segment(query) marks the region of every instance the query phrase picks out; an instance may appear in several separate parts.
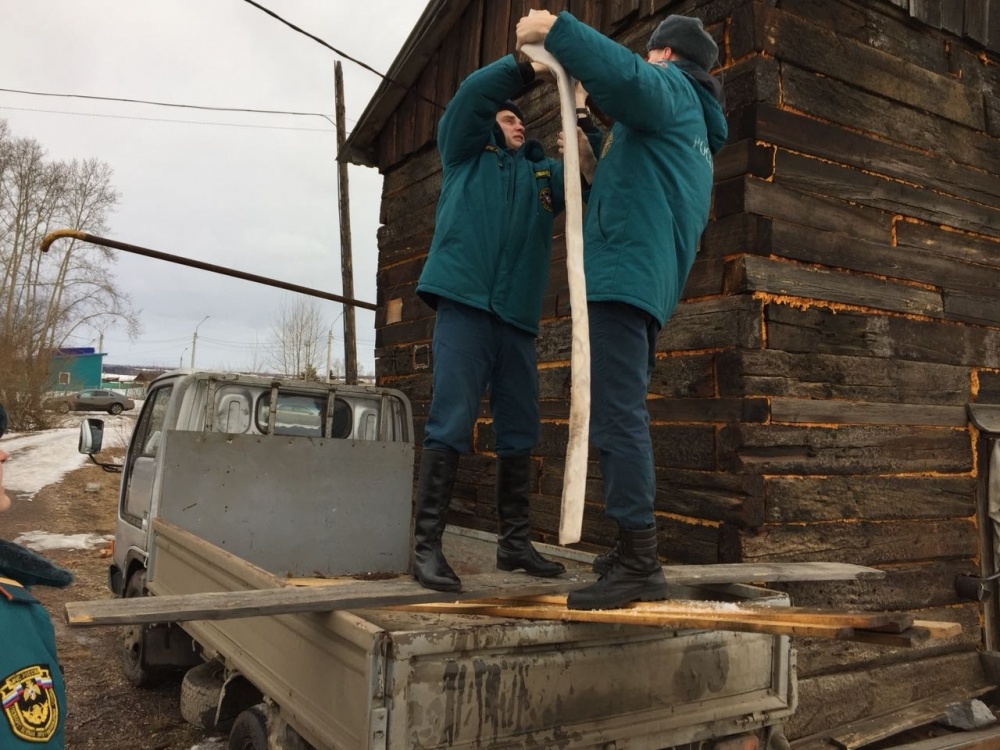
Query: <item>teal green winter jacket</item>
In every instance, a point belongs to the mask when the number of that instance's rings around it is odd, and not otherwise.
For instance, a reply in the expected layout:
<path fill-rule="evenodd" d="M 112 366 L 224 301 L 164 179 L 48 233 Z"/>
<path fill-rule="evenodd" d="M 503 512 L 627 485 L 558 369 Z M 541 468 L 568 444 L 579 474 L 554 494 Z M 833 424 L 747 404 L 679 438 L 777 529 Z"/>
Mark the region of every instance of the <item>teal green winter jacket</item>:
<path fill-rule="evenodd" d="M 508 151 L 494 119 L 499 105 L 523 89 L 525 82 L 512 54 L 469 74 L 456 92 L 439 123 L 438 144 L 444 173 L 433 240 L 416 291 L 433 308 L 440 296 L 495 314 L 503 321 L 532 334 L 537 334 L 542 299 L 548 280 L 553 219 L 565 206 L 562 162 L 547 157 L 540 142 L 528 140 L 517 152 Z"/>
<path fill-rule="evenodd" d="M 595 103 L 616 121 L 605 141 L 592 186 L 584 221 L 585 268 L 588 301 L 623 301 L 651 313 L 663 326 L 678 302 L 709 215 L 713 177 L 713 156 L 725 142 L 729 132 L 722 108 L 713 94 L 674 63 L 652 64 L 564 12 L 559 15 L 545 39 L 545 46 L 573 77 L 581 81 Z"/>

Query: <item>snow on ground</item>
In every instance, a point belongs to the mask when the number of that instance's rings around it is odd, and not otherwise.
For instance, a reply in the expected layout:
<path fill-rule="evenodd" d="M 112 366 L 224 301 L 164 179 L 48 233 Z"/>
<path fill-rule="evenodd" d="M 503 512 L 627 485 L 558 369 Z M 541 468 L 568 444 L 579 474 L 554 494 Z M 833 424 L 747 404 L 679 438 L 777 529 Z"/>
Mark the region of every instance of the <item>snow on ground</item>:
<path fill-rule="evenodd" d="M 55 550 L 86 550 L 105 546 L 114 539 L 114 535 L 101 535 L 93 533 L 69 534 L 53 534 L 41 531 L 33 531 L 23 533 L 14 539 L 14 543 L 23 545 L 33 550 L 41 552 Z"/>
<path fill-rule="evenodd" d="M 42 488 L 59 481 L 68 473 L 90 460 L 78 451 L 80 418 L 67 418 L 67 423 L 72 425 L 30 433 L 9 433 L 0 441 L 0 445 L 10 456 L 4 467 L 3 478 L 5 487 L 9 490 L 18 493 L 19 499 L 31 500 Z M 125 446 L 135 422 L 134 416 L 105 417 L 104 448 Z"/>
<path fill-rule="evenodd" d="M 17 494 L 19 500 L 32 500 L 35 494 L 45 487 L 58 482 L 67 474 L 90 460 L 87 456 L 78 452 L 79 431 L 79 417 L 65 419 L 66 426 L 30 433 L 10 433 L 0 442 L 0 446 L 11 456 L 4 465 L 3 479 L 6 490 Z M 59 549 L 82 550 L 106 546 L 114 537 L 94 534 L 76 534 L 64 535 L 37 530 L 20 535 L 13 541 L 40 552 Z M 122 415 L 105 419 L 104 447 L 117 447 L 126 445 L 135 421 L 134 417 Z"/>

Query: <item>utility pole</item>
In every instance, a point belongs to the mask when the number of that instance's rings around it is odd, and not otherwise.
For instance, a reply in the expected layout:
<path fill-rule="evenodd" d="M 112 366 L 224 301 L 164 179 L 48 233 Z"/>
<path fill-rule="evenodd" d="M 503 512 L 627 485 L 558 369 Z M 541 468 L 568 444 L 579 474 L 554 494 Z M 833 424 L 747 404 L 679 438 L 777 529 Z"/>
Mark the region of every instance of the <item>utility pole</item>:
<path fill-rule="evenodd" d="M 348 166 L 346 162 L 338 161 L 338 182 L 342 267 L 342 276 L 343 296 L 353 299 L 353 271 L 349 203 Z M 346 305 L 344 316 L 345 383 L 351 385 L 358 384 L 355 318 L 355 313 L 353 305 Z M 345 111 L 342 68 L 340 61 L 335 61 L 335 110 L 337 133 L 337 153 L 340 154 L 346 140 Z"/>
<path fill-rule="evenodd" d="M 194 330 L 192 341 L 191 350 L 190 367 L 193 369 L 195 365 L 195 359 L 197 336 L 197 331 L 201 324 L 205 322 L 210 316 L 206 315 L 196 326 Z"/>
<path fill-rule="evenodd" d="M 326 367 L 326 382 L 331 384 L 332 380 L 331 366 L 332 348 L 333 336 L 332 331 L 332 325 L 328 332 L 327 348 Z"/>

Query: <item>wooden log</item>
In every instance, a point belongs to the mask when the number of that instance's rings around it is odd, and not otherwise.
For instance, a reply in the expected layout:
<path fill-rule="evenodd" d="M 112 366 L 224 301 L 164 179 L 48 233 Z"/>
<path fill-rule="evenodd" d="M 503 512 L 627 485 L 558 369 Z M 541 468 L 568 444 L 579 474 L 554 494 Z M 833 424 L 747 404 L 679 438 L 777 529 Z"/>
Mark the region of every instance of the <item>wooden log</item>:
<path fill-rule="evenodd" d="M 955 606 L 958 601 L 953 585 L 956 576 L 960 574 L 980 575 L 978 566 L 969 559 L 907 562 L 882 567 L 886 579 L 875 584 L 871 581 L 863 580 L 851 582 L 820 582 L 804 585 L 793 583 L 775 584 L 776 588 L 788 594 L 794 603 L 804 606 L 830 606 L 842 608 L 882 609 L 891 610 L 921 610 L 929 608 Z"/>
<path fill-rule="evenodd" d="M 930 639 L 907 648 L 896 650 L 857 641 L 843 642 L 815 639 L 802 639 L 796 644 L 797 658 L 797 675 L 801 679 L 822 675 L 879 668 L 912 660 L 976 650 L 980 644 L 982 636 L 977 605 L 972 602 L 955 607 L 944 607 L 926 610 L 908 610 L 908 614 L 919 620 L 925 618 L 958 623 L 962 629 L 961 634 L 943 639 Z M 888 586 L 890 578 L 883 582 L 881 586 Z"/>
<path fill-rule="evenodd" d="M 885 278 L 857 275 L 838 270 L 805 266 L 773 258 L 745 256 L 734 259 L 727 264 L 724 287 L 727 294 L 741 294 L 751 292 L 763 292 L 784 296 L 827 301 L 921 315 L 940 317 L 944 315 L 944 305 L 941 293 L 936 290 L 915 288 L 911 285 L 897 283 Z"/>
<path fill-rule="evenodd" d="M 825 475 L 899 473 L 933 471 L 940 474 L 969 472 L 972 463 L 971 448 L 966 431 L 953 428 L 910 426 L 853 425 L 839 426 L 798 426 L 735 424 L 722 427 L 718 433 L 719 467 L 732 471 L 749 471 L 770 474 L 802 474 Z"/>
<path fill-rule="evenodd" d="M 982 684 L 973 686 L 962 685 L 943 690 L 941 693 L 898 707 L 892 711 L 861 719 L 813 736 L 802 738 L 792 743 L 793 750 L 814 750 L 825 747 L 836 747 L 842 750 L 853 750 L 894 736 L 907 730 L 943 719 L 948 705 L 974 698 L 987 692 L 990 688 Z M 896 748 L 907 747 L 896 744 Z"/>
<path fill-rule="evenodd" d="M 903 317 L 870 315 L 858 312 L 825 310 L 815 307 L 800 311 L 783 304 L 768 304 L 765 311 L 768 347 L 784 351 L 855 356 L 875 356 L 898 360 L 905 360 L 1000 369 L 1000 331 L 975 326 L 958 326 L 953 323 L 912 319 Z"/>
<path fill-rule="evenodd" d="M 845 126 L 819 120 L 763 103 L 755 107 L 756 135 L 762 142 L 792 151 L 813 155 L 878 174 L 931 188 L 943 194 L 961 197 L 988 205 L 995 205 L 1000 189 L 994 176 L 977 169 L 962 169 L 927 152 L 913 149 L 904 144 L 891 143 Z"/>
<path fill-rule="evenodd" d="M 810 263 L 835 264 L 840 268 L 926 285 L 938 295 L 941 309 L 938 314 L 947 313 L 946 294 L 952 289 L 986 292 L 1000 284 L 1000 275 L 994 258 L 990 267 L 974 258 L 971 243 L 957 239 L 974 236 L 936 230 L 946 243 L 950 234 L 954 244 L 949 246 L 951 257 L 933 251 L 930 246 L 919 247 L 906 243 L 912 227 L 925 225 L 902 221 L 897 227 L 897 245 L 861 241 L 833 232 L 824 232 L 775 219 L 771 224 L 771 242 L 769 250 L 774 254 Z M 996 243 L 983 240 L 984 252 L 996 251 Z M 876 299 L 861 302 L 862 306 L 881 307 Z M 967 251 L 964 258 L 954 258 L 963 248 Z"/>
<path fill-rule="evenodd" d="M 850 86 L 918 110 L 929 112 L 975 130 L 982 130 L 985 123 L 981 97 L 945 72 L 931 71 L 898 55 L 889 53 L 843 34 L 841 23 L 826 27 L 796 15 L 769 8 L 764 22 L 767 51 L 800 68 L 818 73 L 829 79 L 842 81 Z M 850 59 L 853 64 L 844 66 L 844 59 Z"/>
<path fill-rule="evenodd" d="M 771 423 L 780 423 L 922 425 L 963 427 L 969 424 L 965 406 L 907 405 L 895 403 L 879 403 L 855 401 L 773 398 L 769 401 L 771 405 Z"/>
<path fill-rule="evenodd" d="M 793 740 L 848 723 L 897 710 L 899 706 L 936 696 L 957 685 L 981 685 L 986 683 L 978 656 L 974 651 L 922 659 L 915 659 L 898 664 L 798 680 L 799 700 L 798 709 L 786 726 L 786 736 Z"/>
<path fill-rule="evenodd" d="M 908 404 L 962 406 L 972 399 L 969 369 L 965 367 L 893 359 L 790 352 L 765 349 L 756 351 L 732 350 L 718 354 L 719 392 L 720 397 L 770 396 L 794 398 L 839 399 Z"/>
<path fill-rule="evenodd" d="M 747 297 L 734 297 L 722 299 L 686 302 L 678 306 L 657 339 L 657 352 L 688 351 L 722 348 L 735 346 L 752 349 L 760 348 L 762 344 L 762 332 L 759 315 L 762 308 L 760 301 Z"/>
<path fill-rule="evenodd" d="M 907 60 L 924 69 L 943 74 L 949 73 L 947 54 L 939 35 L 927 34 L 927 29 L 882 12 L 884 4 L 871 5 L 848 2 L 831 2 L 827 0 L 783 0 L 782 10 L 829 29 L 835 29 L 844 36 L 894 56 Z M 962 5 L 945 0 L 943 7 Z M 910 0 L 911 5 L 916 1 Z"/>
<path fill-rule="evenodd" d="M 937 558 L 969 558 L 976 554 L 976 529 L 972 519 L 835 523 L 812 524 L 801 526 L 766 527 L 759 535 L 742 535 L 741 559 L 747 561 L 833 560 L 873 566 Z"/>
<path fill-rule="evenodd" d="M 702 399 L 711 397 L 716 394 L 715 354 L 693 353 L 695 354 L 681 354 L 659 358 L 651 378 L 649 389 L 649 394 L 673 398 L 683 398 Z M 741 396 L 750 394 L 738 394 Z"/>
<path fill-rule="evenodd" d="M 774 182 L 767 182 L 753 178 L 745 178 L 741 199 L 732 212 L 746 211 L 759 216 L 782 219 L 823 231 L 843 233 L 845 240 L 858 239 L 873 242 L 887 242 L 891 239 L 892 219 L 890 214 L 867 206 L 847 204 L 843 201 L 802 191 Z"/>
<path fill-rule="evenodd" d="M 876 208 L 891 213 L 979 233 L 990 233 L 1000 226 L 1000 210 L 930 191 L 924 187 L 912 184 L 913 176 L 906 182 L 881 177 L 868 172 L 789 152 L 779 149 L 775 158 L 775 180 L 780 184 L 799 190 Z M 1000 172 L 1000 161 L 996 165 Z"/>
<path fill-rule="evenodd" d="M 765 482 L 766 518 L 768 522 L 791 524 L 843 520 L 874 520 L 971 517 L 975 512 L 975 479 L 970 476 L 943 477 L 939 476 L 848 476 L 818 477 L 768 477 Z"/>
<path fill-rule="evenodd" d="M 905 144 L 953 160 L 959 164 L 981 169 L 991 173 L 1000 173 L 1000 157 L 992 137 L 933 115 L 903 106 L 890 107 L 891 115 L 887 111 L 885 99 L 842 84 L 835 80 L 804 71 L 793 66 L 785 66 L 782 70 L 783 93 L 786 106 L 821 119 L 876 134 L 892 142 Z"/>

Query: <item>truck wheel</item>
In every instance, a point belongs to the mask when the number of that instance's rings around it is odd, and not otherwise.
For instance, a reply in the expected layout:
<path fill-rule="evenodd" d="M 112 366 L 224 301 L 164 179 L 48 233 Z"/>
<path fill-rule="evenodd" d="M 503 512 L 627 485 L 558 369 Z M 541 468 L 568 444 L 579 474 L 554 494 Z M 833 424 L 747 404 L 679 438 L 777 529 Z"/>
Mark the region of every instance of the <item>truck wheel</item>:
<path fill-rule="evenodd" d="M 121 635 L 121 658 L 123 671 L 126 678 L 131 684 L 137 687 L 150 687 L 156 684 L 163 676 L 163 672 L 147 666 L 144 659 L 146 625 L 132 624 L 122 628 Z M 145 570 L 138 570 L 128 578 L 123 594 L 123 598 L 133 598 L 145 596 Z"/>
<path fill-rule="evenodd" d="M 257 705 L 243 711 L 237 716 L 230 733 L 228 743 L 228 750 L 268 750 L 268 732 L 267 717 L 262 705 Z"/>
<path fill-rule="evenodd" d="M 216 728 L 216 718 L 224 681 L 224 667 L 220 662 L 212 660 L 191 668 L 186 672 L 181 684 L 180 711 L 183 718 L 194 726 L 211 731 Z"/>

